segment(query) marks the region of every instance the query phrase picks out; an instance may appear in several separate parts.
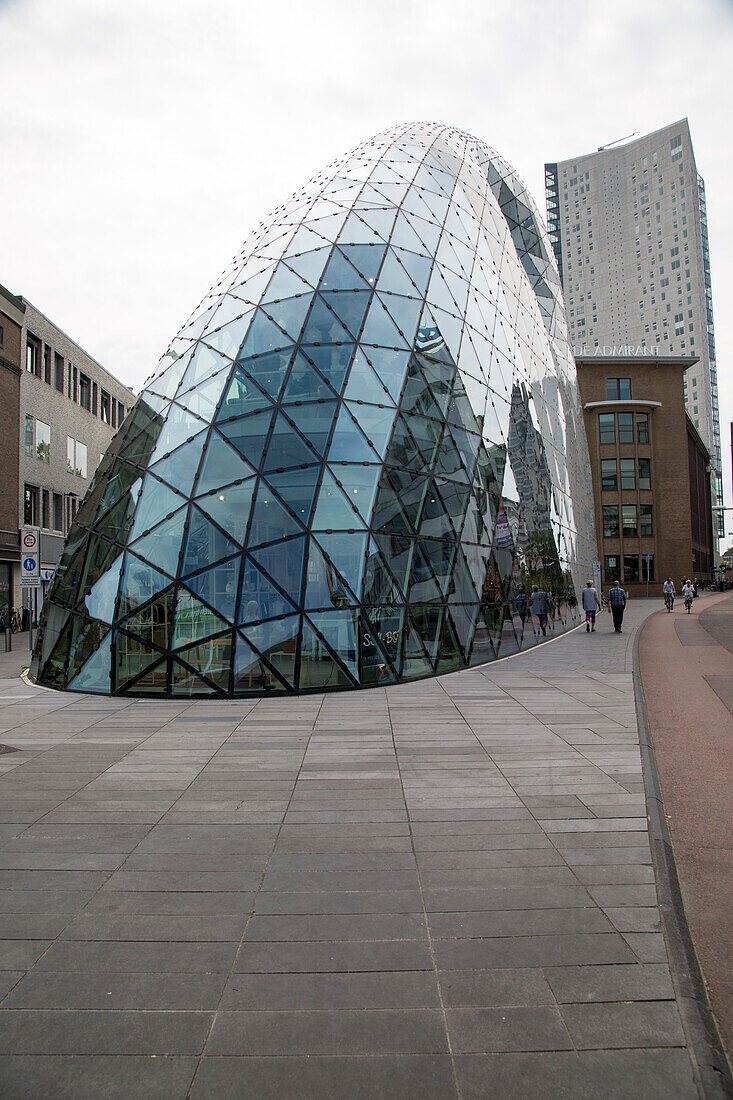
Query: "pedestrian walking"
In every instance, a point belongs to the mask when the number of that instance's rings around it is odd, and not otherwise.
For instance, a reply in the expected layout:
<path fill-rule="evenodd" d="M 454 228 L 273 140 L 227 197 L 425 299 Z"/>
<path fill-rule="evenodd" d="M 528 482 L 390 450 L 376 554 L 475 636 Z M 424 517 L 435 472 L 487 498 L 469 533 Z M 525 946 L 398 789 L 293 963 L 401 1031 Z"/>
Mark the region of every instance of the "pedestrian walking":
<path fill-rule="evenodd" d="M 550 605 L 547 593 L 539 589 L 538 585 L 533 585 L 531 596 L 531 613 L 537 617 L 542 634 L 546 635 L 547 622 Z"/>
<path fill-rule="evenodd" d="M 617 578 L 608 593 L 608 601 L 609 611 L 612 616 L 615 632 L 621 633 L 625 607 L 628 598 L 626 592 L 621 587 Z"/>
<path fill-rule="evenodd" d="M 597 591 L 589 579 L 582 593 L 582 603 L 586 618 L 586 632 L 595 632 L 596 613 L 600 608 L 600 602 Z"/>

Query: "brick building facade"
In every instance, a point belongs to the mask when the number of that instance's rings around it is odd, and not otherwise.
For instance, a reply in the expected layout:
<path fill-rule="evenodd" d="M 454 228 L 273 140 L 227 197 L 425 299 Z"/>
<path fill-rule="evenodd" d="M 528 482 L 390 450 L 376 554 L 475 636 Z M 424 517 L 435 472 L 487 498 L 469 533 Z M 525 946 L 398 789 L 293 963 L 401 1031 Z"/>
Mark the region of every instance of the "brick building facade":
<path fill-rule="evenodd" d="M 683 577 L 694 576 L 706 582 L 713 580 L 714 558 L 711 503 L 711 468 L 709 452 L 685 411 L 684 373 L 698 361 L 693 357 L 644 355 L 579 357 L 576 361 L 588 443 L 594 490 L 595 519 L 604 588 L 616 577 L 634 595 L 646 592 L 647 572 L 650 592 L 656 590 L 668 574 L 678 586 Z"/>
<path fill-rule="evenodd" d="M 3 460 L 3 474 L 0 478 L 0 608 L 13 604 L 13 575 L 18 571 L 20 557 L 18 519 L 19 469 L 19 447 L 18 430 L 20 403 L 21 351 L 25 304 L 0 285 L 0 436 Z"/>

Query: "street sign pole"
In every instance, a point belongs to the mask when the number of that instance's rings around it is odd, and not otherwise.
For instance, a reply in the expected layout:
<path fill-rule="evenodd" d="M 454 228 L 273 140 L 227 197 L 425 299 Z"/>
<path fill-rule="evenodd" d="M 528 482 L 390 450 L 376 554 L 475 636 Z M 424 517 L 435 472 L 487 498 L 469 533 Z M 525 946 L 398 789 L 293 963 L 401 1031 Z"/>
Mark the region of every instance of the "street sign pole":
<path fill-rule="evenodd" d="M 41 585 L 40 572 L 40 529 L 36 527 L 23 527 L 21 531 L 21 574 L 20 581 L 21 589 L 26 589 L 28 594 L 26 600 L 29 619 L 29 648 L 33 649 L 33 626 L 34 592 Z"/>

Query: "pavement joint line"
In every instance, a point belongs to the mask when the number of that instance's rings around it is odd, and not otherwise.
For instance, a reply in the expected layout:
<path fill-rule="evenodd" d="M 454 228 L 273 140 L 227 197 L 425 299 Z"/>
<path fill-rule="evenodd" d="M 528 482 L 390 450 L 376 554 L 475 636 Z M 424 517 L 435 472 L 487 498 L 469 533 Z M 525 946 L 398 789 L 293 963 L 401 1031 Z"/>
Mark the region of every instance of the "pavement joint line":
<path fill-rule="evenodd" d="M 633 653 L 634 683 L 639 739 L 649 824 L 649 837 L 663 931 L 671 964 L 670 971 L 679 1011 L 689 1050 L 701 1100 L 714 1100 L 733 1097 L 733 1074 L 722 1044 L 709 1001 L 700 965 L 687 922 L 648 720 L 639 663 L 639 644 L 643 630 L 652 617 L 665 613 L 663 608 L 644 622 L 636 633 Z"/>

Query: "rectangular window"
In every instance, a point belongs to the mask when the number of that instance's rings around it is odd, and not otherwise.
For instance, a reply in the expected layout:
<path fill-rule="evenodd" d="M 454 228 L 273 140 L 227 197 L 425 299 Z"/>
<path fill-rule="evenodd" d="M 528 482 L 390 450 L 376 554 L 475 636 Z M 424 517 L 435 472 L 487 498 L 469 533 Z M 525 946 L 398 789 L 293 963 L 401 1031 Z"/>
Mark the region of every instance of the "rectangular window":
<path fill-rule="evenodd" d="M 35 446 L 34 417 L 29 414 L 25 414 L 24 441 L 24 449 L 26 454 L 30 455 L 34 455 Z"/>
<path fill-rule="evenodd" d="M 614 505 L 609 506 L 603 505 L 603 534 L 604 538 L 615 538 L 619 536 L 619 511 L 618 506 Z"/>
<path fill-rule="evenodd" d="M 618 436 L 620 444 L 633 444 L 634 440 L 633 419 L 633 413 L 618 413 Z"/>
<path fill-rule="evenodd" d="M 44 344 L 43 353 L 44 382 L 51 385 L 51 368 L 52 350 L 49 345 Z"/>
<path fill-rule="evenodd" d="M 639 555 L 629 556 L 624 555 L 623 564 L 624 562 L 623 577 L 624 584 L 633 583 L 639 582 Z"/>
<path fill-rule="evenodd" d="M 79 404 L 89 412 L 91 409 L 91 381 L 84 373 L 80 372 L 79 375 L 79 391 L 78 389 Z"/>
<path fill-rule="evenodd" d="M 67 471 L 85 478 L 87 477 L 87 447 L 83 444 L 67 436 Z"/>
<path fill-rule="evenodd" d="M 98 400 L 98 386 L 96 382 L 92 382 L 92 400 L 91 411 L 94 416 L 98 415 L 97 414 Z"/>
<path fill-rule="evenodd" d="M 103 422 L 109 425 L 111 421 L 110 400 L 110 395 L 103 389 L 100 390 L 100 417 Z"/>
<path fill-rule="evenodd" d="M 36 443 L 35 452 L 37 457 L 46 463 L 50 463 L 51 429 L 48 425 L 36 419 Z"/>
<path fill-rule="evenodd" d="M 645 490 L 651 490 L 651 463 L 650 459 L 640 458 L 638 463 L 639 467 L 639 488 Z"/>
<path fill-rule="evenodd" d="M 616 490 L 618 487 L 617 464 L 615 459 L 605 460 L 601 460 L 601 478 L 603 490 Z"/>
<path fill-rule="evenodd" d="M 630 378 L 608 378 L 607 379 L 607 400 L 631 400 L 631 383 Z"/>
<path fill-rule="evenodd" d="M 58 493 L 53 493 L 53 529 L 57 531 L 63 531 L 63 496 Z"/>
<path fill-rule="evenodd" d="M 649 444 L 649 418 L 647 413 L 636 413 L 637 435 L 637 440 L 639 444 Z"/>
<path fill-rule="evenodd" d="M 604 578 L 606 583 L 610 583 L 619 578 L 619 558 L 615 555 L 611 555 L 604 558 Z"/>
<path fill-rule="evenodd" d="M 624 538 L 632 538 L 637 537 L 638 530 L 637 525 L 637 510 L 635 505 L 622 505 L 622 529 Z"/>
<path fill-rule="evenodd" d="M 615 444 L 615 434 L 614 413 L 601 413 L 599 416 L 599 441 L 601 445 L 611 444 Z"/>
<path fill-rule="evenodd" d="M 650 504 L 642 504 L 640 507 L 640 535 L 643 537 L 649 537 L 653 536 L 653 506 Z"/>
<path fill-rule="evenodd" d="M 76 471 L 82 478 L 87 478 L 87 446 L 77 441 L 76 444 Z"/>
<path fill-rule="evenodd" d="M 75 467 L 75 441 L 72 437 L 67 437 L 67 471 L 70 473 L 74 473 Z"/>
<path fill-rule="evenodd" d="M 26 484 L 24 488 L 24 524 L 37 527 L 39 515 L 39 488 Z"/>
<path fill-rule="evenodd" d="M 41 349 L 40 340 L 29 332 L 26 335 L 26 370 L 30 373 L 40 378 L 42 376 L 41 359 Z"/>
<path fill-rule="evenodd" d="M 41 511 L 41 527 L 48 529 L 50 524 L 50 491 L 43 489 L 41 495 L 42 499 L 41 502 L 42 506 Z"/>
<path fill-rule="evenodd" d="M 623 458 L 619 460 L 620 472 L 620 486 L 621 490 L 632 490 L 636 488 L 635 460 L 632 458 Z"/>
<path fill-rule="evenodd" d="M 54 382 L 56 390 L 62 393 L 64 392 L 64 361 L 63 356 L 55 352 L 54 361 L 54 365 L 55 377 Z"/>

